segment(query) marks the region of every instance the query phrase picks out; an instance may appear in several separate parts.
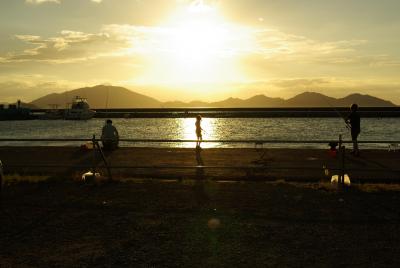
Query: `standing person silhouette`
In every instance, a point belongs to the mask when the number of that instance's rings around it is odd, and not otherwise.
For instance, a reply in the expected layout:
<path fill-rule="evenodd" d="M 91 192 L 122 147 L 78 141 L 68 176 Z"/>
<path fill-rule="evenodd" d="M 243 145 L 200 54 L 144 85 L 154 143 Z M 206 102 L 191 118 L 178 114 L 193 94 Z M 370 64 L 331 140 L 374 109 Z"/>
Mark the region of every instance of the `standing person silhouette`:
<path fill-rule="evenodd" d="M 357 139 L 361 131 L 360 124 L 360 116 L 357 112 L 358 108 L 358 104 L 352 104 L 350 108 L 351 111 L 346 120 L 346 123 L 350 124 L 352 141 L 353 143 L 353 151 L 350 153 L 356 155 L 354 156 L 359 156 L 359 151 Z"/>
<path fill-rule="evenodd" d="M 196 124 L 195 122 L 196 129 L 196 133 L 197 139 L 196 144 L 196 148 L 200 148 L 200 144 L 202 140 L 202 133 L 201 122 L 202 118 L 201 115 L 197 115 L 196 118 Z"/>

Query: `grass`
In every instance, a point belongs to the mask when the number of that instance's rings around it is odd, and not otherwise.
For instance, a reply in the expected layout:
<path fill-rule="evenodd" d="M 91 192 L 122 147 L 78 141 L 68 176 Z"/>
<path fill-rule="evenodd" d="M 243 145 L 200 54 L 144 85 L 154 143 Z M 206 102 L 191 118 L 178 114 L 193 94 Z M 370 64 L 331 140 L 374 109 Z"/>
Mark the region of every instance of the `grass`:
<path fill-rule="evenodd" d="M 33 183 L 42 182 L 47 182 L 51 179 L 50 176 L 46 176 L 28 175 L 21 175 L 16 173 L 14 174 L 9 174 L 4 176 L 3 181 L 4 184 L 16 184 L 22 182 L 29 182 Z"/>
<path fill-rule="evenodd" d="M 68 181 L 68 179 L 56 177 L 48 175 L 23 175 L 16 173 L 12 174 L 8 174 L 3 177 L 3 184 L 33 183 L 42 182 L 42 183 L 58 181 Z M 352 185 L 345 188 L 365 192 L 400 192 L 400 184 L 396 183 L 388 184 L 390 183 L 353 183 Z M 308 188 L 317 190 L 332 191 L 339 191 L 342 189 L 338 185 L 330 182 L 322 181 L 315 183 L 308 183 L 288 182 L 282 179 L 274 181 L 266 181 L 265 184 L 276 185 L 280 185 L 284 184 L 302 188 Z M 119 182 L 142 183 L 173 183 L 178 181 L 184 185 L 192 185 L 196 184 L 196 180 L 190 179 L 173 179 L 131 178 L 121 176 L 114 179 Z M 243 181 L 218 180 L 217 183 L 231 184 L 252 183 Z M 77 182 L 82 182 L 82 175 L 77 173 L 69 177 L 69 180 Z M 102 176 L 91 182 L 99 185 L 107 182 L 107 178 Z M 211 181 L 207 181 L 207 183 L 212 183 Z M 256 183 L 262 183 L 261 181 Z"/>
<path fill-rule="evenodd" d="M 339 191 L 329 183 L 308 184 L 288 183 L 281 181 L 273 183 L 257 182 L 223 182 L 184 180 L 180 181 L 139 179 L 110 183 L 100 181 L 88 184 L 72 180 L 66 181 L 55 178 L 25 177 L 14 175 L 6 178 L 7 183 L 4 188 L 0 221 L 0 267 L 211 267 L 325 266 L 375 266 L 396 267 L 400 265 L 399 255 L 400 229 L 400 206 L 399 185 L 353 185 L 346 191 Z"/>

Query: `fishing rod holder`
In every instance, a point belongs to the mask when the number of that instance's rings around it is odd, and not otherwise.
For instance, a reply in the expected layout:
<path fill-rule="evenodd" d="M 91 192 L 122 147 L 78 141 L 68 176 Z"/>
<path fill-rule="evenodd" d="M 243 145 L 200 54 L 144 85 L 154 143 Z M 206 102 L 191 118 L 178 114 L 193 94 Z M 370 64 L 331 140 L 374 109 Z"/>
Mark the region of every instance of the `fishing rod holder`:
<path fill-rule="evenodd" d="M 97 156 L 97 152 L 99 152 L 103 162 L 107 170 L 108 175 L 108 179 L 111 181 L 112 180 L 112 176 L 110 167 L 102 149 L 99 143 L 99 140 L 97 140 L 95 134 L 93 134 L 92 139 L 93 153 L 92 162 L 92 166 L 91 171 L 94 177 L 99 173 L 97 172 L 96 171 L 97 167 L 96 160 Z"/>
<path fill-rule="evenodd" d="M 346 157 L 346 148 L 343 144 L 342 134 L 339 134 L 339 138 L 338 142 L 340 158 L 340 175 L 338 181 L 338 182 L 343 188 L 345 185 L 345 179 L 346 163 L 345 161 Z M 329 145 L 331 146 L 331 142 Z"/>

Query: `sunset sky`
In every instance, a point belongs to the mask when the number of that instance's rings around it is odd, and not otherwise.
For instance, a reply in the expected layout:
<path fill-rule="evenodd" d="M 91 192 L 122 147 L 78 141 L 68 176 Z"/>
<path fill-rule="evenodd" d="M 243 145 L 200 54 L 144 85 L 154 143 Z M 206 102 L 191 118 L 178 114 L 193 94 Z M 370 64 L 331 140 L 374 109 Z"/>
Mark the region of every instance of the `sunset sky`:
<path fill-rule="evenodd" d="M 400 104 L 400 0 L 245 0 L 197 1 L 175 0 L 0 0 L 0 102 L 10 102 L 19 99 L 30 101 L 45 94 L 105 83 L 126 87 L 140 93 L 162 100 L 219 100 L 230 97 L 246 98 L 258 94 L 287 98 L 304 91 L 316 91 L 334 97 L 341 97 L 355 92 L 377 96 Z"/>

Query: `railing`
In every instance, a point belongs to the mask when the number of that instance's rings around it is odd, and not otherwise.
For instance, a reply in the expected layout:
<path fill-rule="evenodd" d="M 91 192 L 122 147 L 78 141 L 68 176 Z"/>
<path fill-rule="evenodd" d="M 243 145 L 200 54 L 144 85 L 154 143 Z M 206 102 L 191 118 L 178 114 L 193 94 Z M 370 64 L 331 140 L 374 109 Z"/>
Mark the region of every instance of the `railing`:
<path fill-rule="evenodd" d="M 107 169 L 109 178 L 112 179 L 111 170 L 114 169 L 194 169 L 198 170 L 209 169 L 224 169 L 253 170 L 280 170 L 287 170 L 306 169 L 303 167 L 285 166 L 273 167 L 268 166 L 246 165 L 239 166 L 229 165 L 220 166 L 216 165 L 205 165 L 201 164 L 195 165 L 138 165 L 134 166 L 124 165 L 119 165 L 110 166 L 107 161 L 99 144 L 100 140 L 93 135 L 92 139 L 78 138 L 65 139 L 55 138 L 50 139 L 46 138 L 32 139 L 28 138 L 22 139 L 15 138 L 0 139 L 0 142 L 92 142 L 94 150 L 93 149 L 94 155 L 100 153 L 104 164 Z M 202 143 L 247 144 L 261 145 L 266 144 L 327 144 L 331 142 L 337 142 L 339 147 L 338 156 L 340 159 L 340 167 L 336 168 L 330 168 L 330 170 L 340 171 L 340 183 L 343 184 L 344 175 L 346 171 L 352 170 L 356 171 L 358 169 L 348 169 L 346 166 L 346 152 L 344 144 L 352 143 L 352 141 L 344 140 L 339 135 L 339 139 L 335 141 L 331 140 L 281 140 L 268 139 L 229 140 L 203 140 Z M 151 144 L 158 143 L 195 143 L 197 140 L 167 139 L 120 139 L 120 142 L 137 143 L 147 143 Z M 23 165 L 13 165 L 13 167 L 20 167 L 67 168 L 88 168 L 87 165 L 76 166 L 58 165 Z M 395 146 L 400 143 L 400 141 L 392 140 L 383 140 L 379 141 L 373 140 L 368 140 L 366 141 L 359 141 L 358 144 L 387 144 Z M 93 163 L 90 167 L 93 172 L 94 173 L 98 167 L 94 160 Z M 307 167 L 306 170 L 321 170 L 321 167 Z M 369 169 L 372 171 L 379 171 L 382 169 Z M 400 170 L 393 170 L 393 172 L 400 172 Z"/>
<path fill-rule="evenodd" d="M 327 144 L 331 142 L 338 142 L 338 140 L 332 140 L 334 139 L 326 140 L 273 140 L 275 139 L 268 140 L 260 139 L 238 140 L 234 139 L 230 140 L 214 140 L 202 140 L 202 143 L 223 143 L 234 144 L 232 143 L 241 144 L 283 144 L 287 143 L 298 144 Z M 33 142 L 79 142 L 91 142 L 94 140 L 91 138 L 21 138 L 0 138 L 0 142 L 24 142 L 28 141 Z M 195 143 L 197 140 L 171 139 L 119 139 L 120 142 L 139 143 Z M 360 144 L 400 144 L 400 141 L 394 140 L 363 140 L 357 142 Z M 342 140 L 342 144 L 350 144 L 353 142 L 350 140 Z M 102 139 L 95 139 L 95 141 L 100 142 Z"/>

